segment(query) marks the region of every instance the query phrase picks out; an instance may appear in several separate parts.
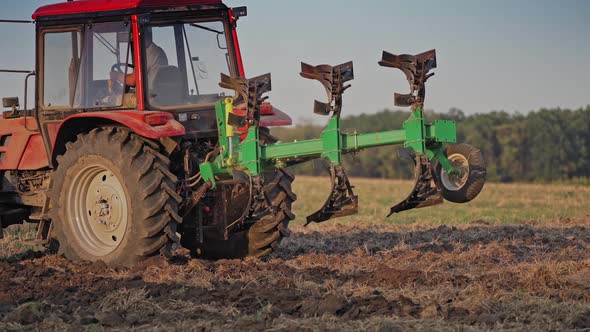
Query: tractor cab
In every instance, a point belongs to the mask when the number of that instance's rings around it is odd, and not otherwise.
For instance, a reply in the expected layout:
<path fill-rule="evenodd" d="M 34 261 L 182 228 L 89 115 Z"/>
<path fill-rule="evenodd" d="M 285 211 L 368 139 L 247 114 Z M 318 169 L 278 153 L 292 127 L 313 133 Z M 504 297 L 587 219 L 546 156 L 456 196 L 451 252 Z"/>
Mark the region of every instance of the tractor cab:
<path fill-rule="evenodd" d="M 241 15 L 245 15 L 245 8 L 230 9 L 217 0 L 126 0 L 117 2 L 102 0 L 78 0 L 40 7 L 33 16 L 37 25 L 38 46 L 37 105 L 41 124 L 50 118 L 60 120 L 64 116 L 82 112 L 117 110 L 159 111 L 169 112 L 186 127 L 187 133 L 214 134 L 217 129 L 213 109 L 216 102 L 233 95 L 233 91 L 219 87 L 220 74 L 236 77 L 244 75 L 235 30 L 236 21 Z"/>

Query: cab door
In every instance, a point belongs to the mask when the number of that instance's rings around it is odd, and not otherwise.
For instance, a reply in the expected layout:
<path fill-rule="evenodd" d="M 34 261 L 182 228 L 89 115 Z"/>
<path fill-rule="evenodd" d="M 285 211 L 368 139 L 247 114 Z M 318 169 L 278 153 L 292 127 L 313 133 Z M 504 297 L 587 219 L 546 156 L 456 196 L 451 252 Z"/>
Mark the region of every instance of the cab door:
<path fill-rule="evenodd" d="M 84 112 L 119 110 L 134 110 L 136 106 L 135 86 L 132 48 L 131 25 L 122 19 L 117 21 L 87 23 L 78 25 L 38 27 L 38 37 L 37 116 L 44 138 L 47 154 L 51 156 L 58 129 L 63 121 L 69 116 Z"/>

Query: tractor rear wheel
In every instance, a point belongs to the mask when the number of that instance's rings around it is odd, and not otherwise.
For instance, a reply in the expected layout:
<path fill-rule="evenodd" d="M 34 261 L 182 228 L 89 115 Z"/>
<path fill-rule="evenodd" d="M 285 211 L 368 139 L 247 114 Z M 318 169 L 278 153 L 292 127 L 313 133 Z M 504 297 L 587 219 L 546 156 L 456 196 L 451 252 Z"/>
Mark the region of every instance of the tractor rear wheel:
<path fill-rule="evenodd" d="M 296 217 L 292 212 L 292 204 L 297 198 L 290 188 L 295 177 L 287 171 L 282 169 L 269 170 L 262 173 L 264 191 L 271 205 L 271 209 L 262 205 L 252 206 L 252 212 L 245 222 L 246 228 L 230 234 L 228 240 L 205 239 L 200 251 L 200 256 L 207 259 L 240 258 L 248 256 L 261 257 L 269 254 L 276 250 L 283 238 L 289 236 L 288 223 Z"/>
<path fill-rule="evenodd" d="M 176 211 L 180 198 L 175 191 L 177 178 L 169 171 L 169 159 L 158 151 L 158 145 L 143 139 L 124 128 L 114 127 L 96 128 L 86 134 L 78 135 L 76 141 L 66 144 L 66 153 L 58 157 L 58 166 L 54 174 L 51 192 L 52 207 L 50 212 L 53 223 L 53 238 L 58 244 L 60 253 L 73 260 L 102 261 L 108 264 L 130 266 L 147 257 L 160 253 L 168 255 L 173 243 L 179 241 L 176 232 L 177 221 L 181 220 Z"/>
<path fill-rule="evenodd" d="M 450 174 L 445 171 L 440 164 L 436 164 L 436 174 L 443 191 L 443 196 L 446 200 L 457 203 L 465 203 L 470 201 L 477 197 L 483 188 L 486 180 L 486 164 L 480 150 L 468 144 L 455 144 L 447 147 L 446 152 L 447 157 L 455 169 L 460 172 L 456 174 Z"/>

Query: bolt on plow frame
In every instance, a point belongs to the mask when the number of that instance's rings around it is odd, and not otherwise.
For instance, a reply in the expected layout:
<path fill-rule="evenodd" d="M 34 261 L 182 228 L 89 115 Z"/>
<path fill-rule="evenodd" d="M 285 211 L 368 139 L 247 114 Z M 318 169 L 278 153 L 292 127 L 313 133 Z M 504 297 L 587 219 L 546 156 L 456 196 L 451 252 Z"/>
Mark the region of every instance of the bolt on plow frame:
<path fill-rule="evenodd" d="M 315 101 L 313 112 L 329 119 L 319 138 L 285 143 L 272 136 L 269 127 L 289 125 L 292 119 L 266 100 L 271 88 L 271 74 L 246 79 L 237 34 L 237 20 L 248 14 L 245 7 L 229 8 L 219 0 L 75 0 L 40 7 L 32 16 L 34 21 L 0 20 L 2 24 L 34 24 L 36 33 L 36 62 L 34 71 L 0 69 L 0 73 L 25 73 L 24 110 L 16 97 L 3 98 L 3 107 L 8 109 L 0 119 L 0 229 L 27 221 L 39 224 L 34 244 L 42 244 L 72 260 L 103 261 L 110 265 L 131 265 L 160 253 L 168 257 L 181 246 L 196 256 L 211 259 L 266 255 L 277 249 L 281 239 L 290 235 L 288 225 L 295 217 L 291 208 L 297 197 L 290 186 L 295 179 L 288 167 L 317 158 L 326 160 L 332 185 L 325 202 L 306 219 L 308 225 L 357 213 L 360 201 L 342 163 L 343 155 L 374 147 L 400 146 L 411 152 L 415 169 L 415 185 L 407 198 L 390 208 L 389 215 L 448 201 L 463 203 L 474 199 L 483 188 L 486 174 L 485 164 L 479 149 L 457 142 L 455 122 L 443 120 L 427 122 L 424 116 L 425 85 L 437 64 L 434 50 L 415 55 L 397 55 L 384 52 L 379 65 L 403 71 L 410 85 L 409 94 L 395 94 L 394 105 L 411 108 L 403 128 L 371 133 L 346 133 L 340 128 L 344 94 L 354 76 L 352 61 L 335 66 L 301 64 L 301 77 L 320 82 L 327 93 L 327 101 Z M 28 79 L 35 79 L 35 92 L 28 94 Z M 27 108 L 27 96 L 34 96 L 34 106 Z"/>

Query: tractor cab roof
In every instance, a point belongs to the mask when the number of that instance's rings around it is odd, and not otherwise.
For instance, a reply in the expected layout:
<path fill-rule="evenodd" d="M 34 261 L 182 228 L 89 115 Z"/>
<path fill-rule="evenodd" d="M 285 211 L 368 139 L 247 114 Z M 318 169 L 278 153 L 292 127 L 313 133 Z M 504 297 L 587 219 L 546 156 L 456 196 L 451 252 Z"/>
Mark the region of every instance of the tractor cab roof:
<path fill-rule="evenodd" d="M 61 16 L 78 15 L 88 13 L 111 12 L 117 12 L 121 11 L 128 12 L 141 12 L 159 7 L 192 6 L 219 5 L 223 4 L 221 0 L 76 0 L 43 6 L 37 9 L 31 17 L 35 20 L 40 18 Z"/>

